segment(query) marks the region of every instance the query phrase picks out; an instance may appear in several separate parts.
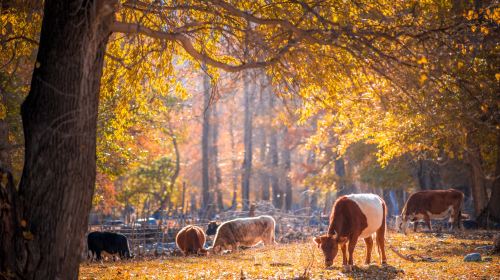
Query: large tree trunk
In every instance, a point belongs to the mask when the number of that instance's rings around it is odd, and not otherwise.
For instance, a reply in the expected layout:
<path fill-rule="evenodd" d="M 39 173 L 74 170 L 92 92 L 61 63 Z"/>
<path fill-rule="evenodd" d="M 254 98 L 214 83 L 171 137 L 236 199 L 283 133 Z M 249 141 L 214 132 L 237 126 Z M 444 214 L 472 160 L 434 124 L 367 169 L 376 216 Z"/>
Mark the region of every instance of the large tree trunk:
<path fill-rule="evenodd" d="M 209 148 L 210 116 L 211 115 L 210 110 L 210 100 L 211 94 L 210 79 L 208 75 L 204 73 L 203 76 L 203 85 L 204 97 L 203 114 L 202 137 L 202 208 L 206 214 L 211 206 L 210 184 L 209 179 L 210 179 L 209 174 L 210 167 L 209 166 Z"/>
<path fill-rule="evenodd" d="M 253 93 L 252 90 L 250 77 L 250 73 L 246 72 L 243 74 L 244 90 L 244 159 L 243 163 L 242 186 L 242 202 L 244 211 L 248 211 L 250 203 L 250 180 L 252 168 L 252 110 Z"/>
<path fill-rule="evenodd" d="M 474 205 L 475 215 L 478 216 L 485 208 L 487 204 L 487 195 L 485 183 L 485 178 L 482 164 L 482 157 L 479 145 L 473 140 L 471 135 L 469 133 L 466 137 L 467 145 L 466 155 L 467 161 L 470 165 L 472 173 L 472 194 Z"/>
<path fill-rule="evenodd" d="M 77 279 L 84 234 L 86 230 L 95 185 L 96 165 L 96 131 L 99 89 L 105 50 L 113 17 L 113 7 L 109 1 L 92 1 L 72 0 L 60 1 L 46 0 L 38 54 L 29 94 L 21 108 L 25 140 L 25 162 L 18 193 L 11 193 L 11 213 L 15 217 L 8 221 L 2 218 L 10 213 L 1 212 L 0 259 L 2 273 L 11 272 L 16 278 L 31 279 Z"/>

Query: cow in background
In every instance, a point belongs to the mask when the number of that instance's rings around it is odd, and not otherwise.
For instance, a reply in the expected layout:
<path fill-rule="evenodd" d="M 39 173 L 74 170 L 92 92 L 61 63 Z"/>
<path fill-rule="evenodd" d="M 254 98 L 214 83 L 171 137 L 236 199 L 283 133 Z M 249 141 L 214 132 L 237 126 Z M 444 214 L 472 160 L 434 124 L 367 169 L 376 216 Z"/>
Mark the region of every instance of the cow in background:
<path fill-rule="evenodd" d="M 127 237 L 121 234 L 109 232 L 90 232 L 87 237 L 87 243 L 88 249 L 91 253 L 90 259 L 93 260 L 95 255 L 95 259 L 99 261 L 102 260 L 102 253 L 104 252 L 113 255 L 118 254 L 121 259 L 130 258 L 134 258 L 130 253 L 129 245 Z"/>
<path fill-rule="evenodd" d="M 207 236 L 211 236 L 216 234 L 217 230 L 220 225 L 220 223 L 216 221 L 210 221 L 207 227 L 207 228 L 206 232 L 205 232 Z"/>
<path fill-rule="evenodd" d="M 205 233 L 204 233 L 202 228 L 192 225 L 188 225 L 179 231 L 176 237 L 176 244 L 179 249 L 183 252 L 184 256 L 190 255 L 191 254 L 195 254 L 206 255 L 207 251 L 204 247 L 206 239 Z"/>
<path fill-rule="evenodd" d="M 265 215 L 262 216 L 245 218 L 240 218 L 224 222 L 218 227 L 212 248 L 210 249 L 217 253 L 224 249 L 235 250 L 240 246 L 251 247 L 261 242 L 262 242 L 266 245 L 272 245 L 277 244 L 275 241 L 275 221 L 273 217 Z"/>
<path fill-rule="evenodd" d="M 442 219 L 449 218 L 452 230 L 456 226 L 457 228 L 461 228 L 462 209 L 464 201 L 464 194 L 460 191 L 452 189 L 446 190 L 429 190 L 419 191 L 410 195 L 402 211 L 401 215 L 396 218 L 396 229 L 400 232 L 407 233 L 408 222 L 414 222 L 414 231 L 416 232 L 419 219 L 420 220 L 424 220 L 429 230 L 432 230 L 431 219 Z"/>
<path fill-rule="evenodd" d="M 327 267 L 331 266 L 338 252 L 338 248 L 341 247 L 343 258 L 343 265 L 347 270 L 351 270 L 353 265 L 353 256 L 354 250 L 359 238 L 363 238 L 366 244 L 366 255 L 365 264 L 371 263 L 371 252 L 373 245 L 373 239 L 372 235 L 376 232 L 376 240 L 382 264 L 386 264 L 385 245 L 386 213 L 386 206 L 384 200 L 377 195 L 373 194 L 352 194 L 338 198 L 333 206 L 330 218 L 330 223 L 328 233 L 324 235 L 315 237 L 313 240 L 322 251 L 325 257 L 325 264 Z M 350 256 L 347 258 L 347 250 Z"/>

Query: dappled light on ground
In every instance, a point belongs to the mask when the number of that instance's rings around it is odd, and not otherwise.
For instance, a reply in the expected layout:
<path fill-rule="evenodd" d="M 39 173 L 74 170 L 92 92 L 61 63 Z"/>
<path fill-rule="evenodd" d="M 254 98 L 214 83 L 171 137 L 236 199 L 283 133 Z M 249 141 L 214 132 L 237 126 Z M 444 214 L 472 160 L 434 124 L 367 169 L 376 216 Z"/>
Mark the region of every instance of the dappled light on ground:
<path fill-rule="evenodd" d="M 272 247 L 246 250 L 221 256 L 199 257 L 167 257 L 160 259 L 143 260 L 82 264 L 80 270 L 80 279 L 243 279 L 391 279 L 493 279 L 498 278 L 500 270 L 500 256 L 489 256 L 487 252 L 478 251 L 485 257 L 491 257 L 491 260 L 474 263 L 464 263 L 463 258 L 466 254 L 477 251 L 477 247 L 492 244 L 493 232 L 464 232 L 455 234 L 439 233 L 412 233 L 407 236 L 389 231 L 386 242 L 388 261 L 388 266 L 380 266 L 376 247 L 372 253 L 372 263 L 364 266 L 365 250 L 364 242 L 359 241 L 355 251 L 355 267 L 349 272 L 342 269 L 341 255 L 337 256 L 332 267 L 325 270 L 322 253 L 310 242 L 302 243 L 282 244 Z M 403 255 L 413 257 L 414 261 L 408 261 L 398 256 L 389 246 L 396 248 Z"/>

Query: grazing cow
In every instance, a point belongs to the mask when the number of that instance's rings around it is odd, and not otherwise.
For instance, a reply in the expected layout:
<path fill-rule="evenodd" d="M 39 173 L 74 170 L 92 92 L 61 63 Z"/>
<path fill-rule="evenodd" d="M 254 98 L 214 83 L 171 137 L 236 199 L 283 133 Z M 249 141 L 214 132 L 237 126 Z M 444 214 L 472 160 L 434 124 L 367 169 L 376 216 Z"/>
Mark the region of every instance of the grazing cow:
<path fill-rule="evenodd" d="M 192 254 L 201 254 L 206 255 L 208 251 L 204 249 L 206 238 L 205 234 L 202 228 L 196 226 L 188 225 L 179 231 L 176 237 L 176 244 L 178 248 L 182 251 L 185 256 Z"/>
<path fill-rule="evenodd" d="M 323 252 L 325 259 L 325 265 L 328 267 L 332 265 L 338 251 L 338 247 L 341 247 L 343 258 L 343 265 L 347 270 L 351 270 L 353 263 L 353 253 L 359 238 L 363 238 L 366 244 L 366 257 L 365 264 L 371 263 L 371 252 L 373 245 L 373 240 L 372 235 L 376 232 L 376 241 L 381 259 L 381 264 L 386 264 L 385 246 L 386 210 L 386 206 L 384 200 L 377 195 L 373 194 L 352 194 L 350 195 L 342 196 L 336 200 L 331 213 L 328 233 L 314 238 L 314 241 Z M 346 249 L 349 253 L 349 258 L 347 259 Z"/>
<path fill-rule="evenodd" d="M 220 252 L 223 249 L 235 250 L 240 246 L 252 247 L 262 241 L 266 245 L 278 244 L 275 241 L 275 220 L 270 216 L 265 215 L 263 216 L 235 219 L 223 223 L 218 227 L 214 241 L 214 244 L 211 249 L 216 253 Z"/>
<path fill-rule="evenodd" d="M 461 214 L 464 198 L 464 194 L 460 191 L 452 189 L 448 190 L 429 190 L 421 191 L 411 194 L 406 202 L 401 214 L 401 215 L 396 218 L 396 227 L 398 231 L 406 233 L 409 221 L 414 222 L 414 231 L 417 231 L 417 222 L 423 219 L 431 231 L 431 219 L 441 219 L 450 218 L 451 228 L 455 225 L 459 228 L 461 227 Z"/>
<path fill-rule="evenodd" d="M 105 252 L 112 255 L 117 254 L 119 255 L 121 259 L 134 257 L 130 253 L 128 241 L 124 235 L 116 233 L 108 232 L 92 232 L 88 234 L 87 239 L 88 250 L 92 253 L 91 260 L 94 259 L 94 254 L 97 260 L 102 260 L 101 252 Z"/>
<path fill-rule="evenodd" d="M 219 222 L 214 221 L 210 221 L 207 228 L 206 232 L 205 232 L 207 236 L 215 235 L 220 224 Z"/>

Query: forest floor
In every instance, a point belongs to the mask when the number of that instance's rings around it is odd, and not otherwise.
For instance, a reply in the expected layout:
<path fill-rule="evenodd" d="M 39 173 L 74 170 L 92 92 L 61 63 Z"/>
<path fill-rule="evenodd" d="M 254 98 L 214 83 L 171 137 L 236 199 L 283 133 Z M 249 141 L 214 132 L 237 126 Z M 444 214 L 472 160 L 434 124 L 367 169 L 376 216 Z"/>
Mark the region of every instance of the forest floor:
<path fill-rule="evenodd" d="M 388 232 L 386 238 L 388 266 L 380 267 L 378 254 L 375 246 L 372 255 L 372 265 L 364 265 L 365 245 L 363 241 L 358 242 L 355 252 L 355 267 L 352 272 L 343 271 L 341 253 L 336 257 L 333 267 L 325 270 L 323 254 L 311 241 L 277 245 L 266 248 L 254 248 L 220 256 L 198 257 L 164 257 L 155 259 L 96 263 L 83 263 L 80 268 L 80 279 L 500 279 L 500 256 L 491 255 L 479 247 L 493 244 L 493 236 L 500 232 L 472 231 L 465 231 L 457 233 L 411 233 L 407 236 L 398 233 Z M 463 262 L 465 254 L 479 252 L 484 259 L 480 262 Z M 399 255 L 389 248 L 391 246 L 401 254 Z"/>

